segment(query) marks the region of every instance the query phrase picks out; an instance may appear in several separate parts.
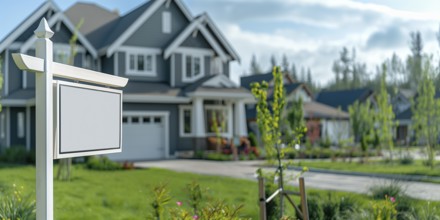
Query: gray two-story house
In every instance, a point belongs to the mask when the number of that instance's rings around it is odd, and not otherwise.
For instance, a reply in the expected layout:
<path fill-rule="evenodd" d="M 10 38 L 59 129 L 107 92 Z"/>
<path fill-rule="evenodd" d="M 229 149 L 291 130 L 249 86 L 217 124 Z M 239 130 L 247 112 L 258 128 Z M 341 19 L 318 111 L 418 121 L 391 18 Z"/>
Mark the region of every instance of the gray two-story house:
<path fill-rule="evenodd" d="M 54 43 L 54 61 L 67 63 L 71 57 L 69 42 L 78 23 L 83 23 L 77 35 L 77 53 L 73 61 L 73 65 L 129 78 L 129 84 L 124 88 L 123 105 L 123 153 L 108 155 L 114 160 L 134 160 L 161 159 L 173 157 L 183 152 L 206 148 L 207 137 L 215 135 L 214 119 L 223 137 L 229 138 L 247 136 L 244 104 L 253 100 L 251 93 L 230 80 L 229 66 L 231 62 L 239 62 L 240 58 L 225 37 L 207 14 L 193 16 L 180 0 L 150 0 L 124 15 L 111 11 L 92 3 L 76 3 L 65 11 L 61 11 L 53 1 L 48 1 L 41 6 L 0 42 L 0 49 L 4 79 L 1 102 L 3 107 L 0 117 L 0 148 L 24 146 L 31 151 L 35 146 L 35 104 L 35 80 L 33 74 L 20 71 L 15 65 L 11 57 L 12 53 L 18 52 L 35 55 L 33 31 L 42 17 L 45 17 L 55 34 L 51 39 Z"/>

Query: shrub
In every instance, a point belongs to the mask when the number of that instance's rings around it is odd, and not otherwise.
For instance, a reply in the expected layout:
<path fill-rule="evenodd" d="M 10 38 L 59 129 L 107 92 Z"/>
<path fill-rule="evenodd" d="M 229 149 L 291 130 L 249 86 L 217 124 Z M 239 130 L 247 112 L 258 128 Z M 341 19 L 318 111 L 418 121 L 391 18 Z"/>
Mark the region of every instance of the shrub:
<path fill-rule="evenodd" d="M 120 164 L 116 162 L 112 161 L 107 157 L 106 156 L 102 156 L 96 157 L 98 156 L 91 156 L 87 161 L 86 166 L 88 169 L 95 170 L 119 170 L 123 168 L 124 167 Z"/>
<path fill-rule="evenodd" d="M 307 198 L 307 202 L 309 215 L 309 219 L 324 219 L 324 212 L 321 204 L 320 199 L 314 196 L 312 196 Z M 297 214 L 297 218 L 300 219 L 298 213 Z"/>
<path fill-rule="evenodd" d="M 398 180 L 393 180 L 391 181 L 382 183 L 382 184 L 372 186 L 369 190 L 373 198 L 374 199 L 379 200 L 384 198 L 387 196 L 391 197 L 398 198 L 405 196 L 404 190 L 401 184 Z"/>
<path fill-rule="evenodd" d="M 197 159 L 203 159 L 204 155 L 204 152 L 200 150 L 196 150 L 194 153 L 194 158 Z"/>
<path fill-rule="evenodd" d="M 325 138 L 320 140 L 320 146 L 325 149 L 329 149 L 331 146 L 331 141 L 329 137 L 328 136 L 326 137 Z"/>
<path fill-rule="evenodd" d="M 232 160 L 232 155 L 227 155 L 219 153 L 209 153 L 203 158 L 208 160 L 223 161 L 227 161 Z"/>
<path fill-rule="evenodd" d="M 35 163 L 35 152 L 33 151 L 27 151 L 26 147 L 20 146 L 12 146 L 8 148 L 7 148 L 1 153 L 0 158 L 0 162 L 11 163 L 26 164 L 30 164 Z"/>
<path fill-rule="evenodd" d="M 406 155 L 401 158 L 400 157 L 399 163 L 403 165 L 410 165 L 414 163 L 414 159 L 411 155 L 407 154 L 409 155 Z"/>
<path fill-rule="evenodd" d="M 248 136 L 249 141 L 251 146 L 253 146 L 257 147 L 257 139 L 255 134 L 251 132 L 250 132 Z"/>
<path fill-rule="evenodd" d="M 154 220 L 155 219 L 163 219 L 163 215 L 165 210 L 165 205 L 168 204 L 171 199 L 171 197 L 166 184 L 159 184 L 161 185 L 155 187 L 153 191 L 154 193 L 154 197 L 153 201 L 151 204 L 152 208 L 153 207 L 154 212 L 152 215 Z"/>
<path fill-rule="evenodd" d="M 36 206 L 35 201 L 30 200 L 30 195 L 23 196 L 23 187 L 17 187 L 14 183 L 13 188 L 13 192 L 4 192 L 0 194 L 0 219 L 20 219 L 22 220 L 35 219 L 35 212 Z"/>

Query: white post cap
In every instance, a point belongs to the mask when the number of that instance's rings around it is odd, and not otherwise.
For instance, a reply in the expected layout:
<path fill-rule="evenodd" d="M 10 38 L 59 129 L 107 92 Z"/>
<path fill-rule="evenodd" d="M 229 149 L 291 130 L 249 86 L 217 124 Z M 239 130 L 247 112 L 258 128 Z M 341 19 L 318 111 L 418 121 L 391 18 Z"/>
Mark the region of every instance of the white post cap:
<path fill-rule="evenodd" d="M 54 34 L 54 33 L 50 28 L 45 18 L 42 18 L 40 22 L 38 27 L 37 28 L 34 32 L 38 39 L 39 38 L 51 38 Z"/>

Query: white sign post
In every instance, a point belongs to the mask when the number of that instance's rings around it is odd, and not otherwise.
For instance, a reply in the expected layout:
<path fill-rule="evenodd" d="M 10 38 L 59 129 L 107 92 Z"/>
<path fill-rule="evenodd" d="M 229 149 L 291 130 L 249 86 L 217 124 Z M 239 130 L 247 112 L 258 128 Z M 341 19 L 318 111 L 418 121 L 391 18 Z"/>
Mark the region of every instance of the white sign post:
<path fill-rule="evenodd" d="M 59 139 L 60 123 L 72 121 L 69 117 L 63 119 L 59 117 L 58 107 L 55 115 L 53 106 L 54 96 L 53 77 L 57 77 L 69 79 L 76 81 L 91 83 L 109 87 L 117 87 L 122 88 L 127 84 L 128 79 L 53 62 L 53 44 L 50 39 L 54 33 L 50 28 L 45 18 L 43 18 L 35 32 L 37 38 L 36 45 L 36 57 L 32 57 L 24 54 L 12 54 L 13 58 L 19 69 L 36 73 L 36 189 L 37 220 L 53 220 L 53 168 L 54 150 L 58 158 L 65 158 L 77 156 L 92 155 L 116 152 L 121 152 L 121 133 L 122 91 L 99 87 L 79 84 L 72 87 L 89 88 L 93 88 L 99 93 L 87 93 L 92 95 L 89 97 L 99 97 L 99 103 L 103 103 L 103 100 L 110 100 L 105 105 L 112 109 L 107 110 L 113 113 L 106 113 L 101 117 L 97 117 L 106 125 L 108 125 L 113 133 L 99 133 L 98 142 L 89 136 L 87 143 L 66 142 L 67 149 L 79 149 L 87 153 L 68 152 L 64 155 L 60 154 L 59 148 L 55 149 L 54 146 L 59 146 L 58 137 Z M 70 90 L 68 94 L 75 100 L 80 99 L 81 95 L 79 91 Z M 106 134 L 111 135 L 110 141 L 106 140 L 102 141 Z M 115 96 L 103 94 L 106 92 L 118 95 L 119 99 L 115 99 Z M 90 111 L 96 114 L 100 109 L 90 109 Z M 61 131 L 69 132 L 73 130 L 68 127 Z M 69 106 L 70 100 L 66 99 L 66 106 Z M 62 98 L 58 97 L 58 102 L 63 102 Z M 57 91 L 57 95 L 63 94 Z M 70 109 L 71 113 L 76 109 Z M 88 119 L 94 118 L 89 115 Z M 70 125 L 76 126 L 75 122 Z M 70 83 L 60 83 L 65 85 Z M 69 134 L 65 137 L 69 138 Z"/>

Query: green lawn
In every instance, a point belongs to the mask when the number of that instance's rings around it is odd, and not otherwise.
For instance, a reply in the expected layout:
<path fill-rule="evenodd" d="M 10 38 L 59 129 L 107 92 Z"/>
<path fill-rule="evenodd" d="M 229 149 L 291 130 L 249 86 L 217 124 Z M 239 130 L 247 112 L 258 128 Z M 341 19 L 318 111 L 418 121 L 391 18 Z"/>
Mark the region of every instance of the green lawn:
<path fill-rule="evenodd" d="M 244 203 L 244 208 L 241 213 L 243 217 L 258 219 L 257 192 L 257 183 L 253 181 L 214 176 L 201 175 L 182 173 L 159 169 L 150 169 L 119 171 L 92 171 L 84 169 L 82 165 L 75 165 L 73 172 L 73 180 L 69 182 L 54 181 L 55 195 L 55 219 L 113 219 L 117 220 L 126 219 L 145 219 L 151 211 L 152 189 L 160 183 L 167 183 L 173 197 L 169 207 L 176 207 L 176 202 L 181 201 L 187 206 L 185 185 L 195 180 L 208 191 L 205 196 L 219 200 L 223 200 L 229 204 L 239 205 Z M 0 167 L 0 189 L 11 188 L 13 184 L 25 187 L 24 191 L 33 195 L 35 191 L 35 168 L 32 166 Z M 372 204 L 369 196 L 342 192 L 333 192 L 334 198 L 351 196 L 366 207 Z M 315 195 L 324 199 L 329 191 L 307 189 L 308 195 Z M 292 214 L 293 208 L 288 208 L 287 213 Z"/>
<path fill-rule="evenodd" d="M 392 163 L 383 161 L 370 161 L 365 163 L 353 162 L 342 162 L 320 161 L 312 161 L 308 160 L 306 161 L 295 162 L 294 165 L 303 166 L 310 168 L 316 168 L 334 170 L 352 171 L 359 172 L 371 173 L 388 174 L 413 175 L 422 175 L 427 176 L 440 177 L 440 169 L 436 168 L 432 169 L 430 167 L 423 165 L 423 161 L 419 160 L 414 161 L 414 163 L 409 165 L 402 165 L 397 161 Z"/>

